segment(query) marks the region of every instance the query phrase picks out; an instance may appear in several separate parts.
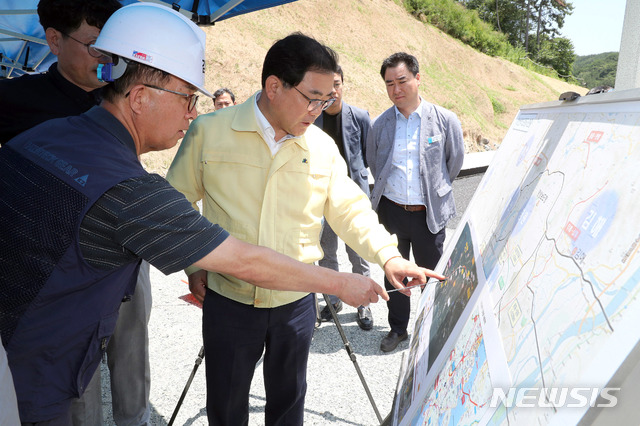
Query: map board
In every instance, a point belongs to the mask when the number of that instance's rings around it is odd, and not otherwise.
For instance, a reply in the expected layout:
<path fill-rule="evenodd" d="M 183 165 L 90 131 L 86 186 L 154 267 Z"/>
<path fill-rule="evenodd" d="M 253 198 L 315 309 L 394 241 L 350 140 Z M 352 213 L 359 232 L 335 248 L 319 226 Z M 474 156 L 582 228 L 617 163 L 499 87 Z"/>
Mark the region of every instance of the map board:
<path fill-rule="evenodd" d="M 391 423 L 403 425 L 538 424 L 577 424 L 591 408 L 616 406 L 619 388 L 609 388 L 611 379 L 640 340 L 640 102 L 640 90 L 629 90 L 522 107 L 479 185 L 453 237 L 449 241 L 436 271 L 448 276 L 447 289 L 438 284 L 427 286 L 420 300 L 408 356 L 403 360 Z"/>

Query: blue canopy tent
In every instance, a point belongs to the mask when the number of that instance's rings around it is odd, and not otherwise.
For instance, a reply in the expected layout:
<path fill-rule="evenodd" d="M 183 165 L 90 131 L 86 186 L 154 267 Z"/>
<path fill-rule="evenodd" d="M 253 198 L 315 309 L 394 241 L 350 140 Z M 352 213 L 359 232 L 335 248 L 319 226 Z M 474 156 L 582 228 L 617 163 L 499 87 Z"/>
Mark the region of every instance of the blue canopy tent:
<path fill-rule="evenodd" d="M 36 11 L 38 0 L 0 0 L 0 78 L 17 76 L 26 72 L 41 72 L 46 70 L 51 63 L 55 61 L 55 57 L 50 52 L 45 39 L 44 31 L 40 25 Z"/>
<path fill-rule="evenodd" d="M 40 25 L 37 13 L 37 5 L 40 0 L 0 0 L 0 78 L 15 77 L 25 73 L 39 73 L 47 70 L 51 63 L 55 62 L 55 56 L 50 52 L 45 39 L 44 29 Z M 292 2 L 296 0 L 146 0 L 140 0 L 167 5 L 180 12 L 199 25 L 209 25 L 219 21 L 243 14 Z M 134 3 L 139 0 L 120 0 L 123 5 Z"/>

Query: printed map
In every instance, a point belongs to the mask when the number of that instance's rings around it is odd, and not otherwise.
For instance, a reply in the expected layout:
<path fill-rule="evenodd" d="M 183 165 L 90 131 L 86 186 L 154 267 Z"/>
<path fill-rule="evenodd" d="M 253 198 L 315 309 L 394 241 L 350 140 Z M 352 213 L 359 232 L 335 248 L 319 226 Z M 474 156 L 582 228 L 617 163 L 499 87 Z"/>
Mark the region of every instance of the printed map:
<path fill-rule="evenodd" d="M 470 211 L 469 220 L 475 224 L 494 307 L 514 386 L 594 386 L 583 381 L 591 362 L 600 351 L 611 352 L 618 340 L 633 337 L 616 335 L 615 331 L 631 309 L 638 304 L 640 261 L 637 252 L 640 235 L 640 223 L 628 220 L 640 211 L 640 114 L 636 112 L 523 112 L 517 117 L 496 159 L 502 165 L 487 172 L 475 197 L 492 201 Z M 531 412 L 541 423 L 551 414 L 551 408 L 547 413 Z M 603 374 L 596 384 L 604 386 L 610 378 Z M 609 359 L 623 360 L 619 353 Z M 520 143 L 525 135 L 526 144 Z"/>
<path fill-rule="evenodd" d="M 396 402 L 396 416 L 402 419 L 401 425 L 445 424 L 452 425 L 475 424 L 477 417 L 487 412 L 487 403 L 491 397 L 493 387 L 511 383 L 508 377 L 504 377 L 508 369 L 499 340 L 498 330 L 492 312 L 492 303 L 485 289 L 484 274 L 478 270 L 477 253 L 471 227 L 467 222 L 461 229 L 455 245 L 449 253 L 450 246 L 442 256 L 447 260 L 443 273 L 448 279 L 426 288 L 421 301 L 408 356 L 408 368 L 403 371 L 401 384 Z M 453 349 L 446 349 L 454 339 L 450 339 L 451 335 L 458 336 Z M 491 365 L 487 356 L 487 352 L 494 353 Z"/>
<path fill-rule="evenodd" d="M 486 408 L 492 394 L 492 386 L 486 352 L 480 314 L 477 309 L 472 315 L 471 320 L 466 323 L 453 351 L 449 354 L 449 358 L 438 376 L 428 397 L 423 403 L 419 412 L 415 415 L 410 424 L 415 425 L 433 424 L 454 426 L 476 424 L 476 419 Z"/>
<path fill-rule="evenodd" d="M 640 222 L 637 218 L 640 211 L 640 98 L 637 90 L 631 96 L 624 96 L 601 102 L 590 99 L 576 105 L 550 103 L 521 109 L 478 188 L 461 222 L 472 224 L 481 256 L 478 273 L 483 272 L 508 371 L 512 387 L 604 387 L 640 338 L 640 255 Z M 455 342 L 444 347 L 452 358 L 439 369 L 436 382 L 422 384 L 432 389 L 426 398 L 415 398 L 423 405 L 410 424 L 523 424 L 572 423 L 579 421 L 589 407 L 569 409 L 562 406 L 532 409 L 499 406 L 488 420 L 479 394 L 487 401 L 486 386 L 495 387 L 491 370 L 484 367 L 486 357 L 491 364 L 492 352 L 484 350 L 481 330 L 477 328 L 478 314 L 474 310 Z M 475 360 L 470 365 L 461 365 L 469 356 Z"/>

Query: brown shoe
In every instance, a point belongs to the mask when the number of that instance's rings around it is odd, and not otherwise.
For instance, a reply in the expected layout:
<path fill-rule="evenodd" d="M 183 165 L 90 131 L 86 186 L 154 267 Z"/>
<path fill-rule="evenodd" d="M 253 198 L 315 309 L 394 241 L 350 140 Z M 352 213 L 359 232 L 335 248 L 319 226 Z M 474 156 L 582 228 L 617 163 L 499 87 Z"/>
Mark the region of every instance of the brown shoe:
<path fill-rule="evenodd" d="M 394 331 L 390 331 L 381 341 L 380 349 L 384 352 L 389 352 L 394 350 L 402 340 L 403 341 L 408 338 L 408 332 L 405 331 L 404 333 L 400 335 Z"/>

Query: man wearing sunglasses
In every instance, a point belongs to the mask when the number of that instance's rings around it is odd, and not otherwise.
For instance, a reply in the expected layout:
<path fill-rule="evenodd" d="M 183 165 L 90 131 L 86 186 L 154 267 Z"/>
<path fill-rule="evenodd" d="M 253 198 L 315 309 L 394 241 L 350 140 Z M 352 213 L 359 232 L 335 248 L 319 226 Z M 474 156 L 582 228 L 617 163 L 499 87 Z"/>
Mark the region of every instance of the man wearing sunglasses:
<path fill-rule="evenodd" d="M 192 123 L 166 177 L 197 208 L 197 201 L 203 199 L 203 214 L 243 241 L 268 247 L 309 265 L 322 258 L 320 239 L 323 217 L 340 238 L 363 257 L 382 266 L 388 278 L 399 287 L 407 271 L 416 270 L 416 265 L 400 257 L 395 239 L 379 223 L 367 196 L 348 175 L 346 164 L 333 140 L 313 124 L 322 111 L 334 103 L 334 74 L 337 70 L 337 55 L 333 50 L 302 34 L 296 32 L 273 44 L 266 55 L 262 72 L 262 90 L 242 104 L 199 117 Z M 289 291 L 264 289 L 232 276 L 188 268 L 190 290 L 203 302 L 203 332 L 207 380 L 207 414 L 210 425 L 247 424 L 250 386 L 256 364 L 264 352 L 263 370 L 266 391 L 265 424 L 303 424 L 307 361 L 316 318 L 314 295 L 306 291 Z"/>

